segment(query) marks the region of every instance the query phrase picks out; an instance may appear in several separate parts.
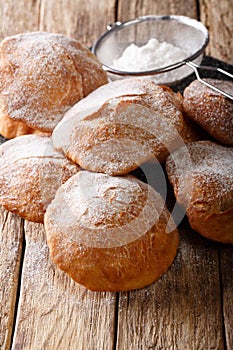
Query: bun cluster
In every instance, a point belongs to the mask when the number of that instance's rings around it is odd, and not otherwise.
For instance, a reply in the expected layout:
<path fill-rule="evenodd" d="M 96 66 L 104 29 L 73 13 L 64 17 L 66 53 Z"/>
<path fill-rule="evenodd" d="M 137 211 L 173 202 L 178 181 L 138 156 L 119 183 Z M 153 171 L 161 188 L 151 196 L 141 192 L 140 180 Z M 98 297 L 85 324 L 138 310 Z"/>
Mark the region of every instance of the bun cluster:
<path fill-rule="evenodd" d="M 171 265 L 177 253 L 179 239 L 178 231 L 162 197 L 152 186 L 138 179 L 130 173 L 145 163 L 155 159 L 161 163 L 166 163 L 165 167 L 178 202 L 185 208 L 191 227 L 204 236 L 220 242 L 233 243 L 232 231 L 233 191 L 232 148 L 217 143 L 232 145 L 232 120 L 229 113 L 232 107 L 226 101 L 226 108 L 219 96 L 213 98 L 211 92 L 198 95 L 196 105 L 192 85 L 184 93 L 184 98 L 167 87 L 157 85 L 148 79 L 133 78 L 110 82 L 97 59 L 85 48 L 75 40 L 62 35 L 37 32 L 7 38 L 0 44 L 0 126 L 3 136 L 15 139 L 5 142 L 0 148 L 0 203 L 7 209 L 28 220 L 44 223 L 50 255 L 55 264 L 77 282 L 92 290 L 101 291 L 125 291 L 143 287 L 157 280 Z M 219 128 L 222 122 L 204 123 L 203 110 L 206 100 L 209 104 L 204 118 L 212 118 L 211 105 L 215 108 L 220 104 L 221 118 L 226 111 L 226 132 L 212 132 L 213 127 Z M 216 141 L 199 141 L 214 136 Z M 199 127 L 196 123 L 198 115 L 200 120 Z M 201 97 L 204 101 L 199 109 Z"/>

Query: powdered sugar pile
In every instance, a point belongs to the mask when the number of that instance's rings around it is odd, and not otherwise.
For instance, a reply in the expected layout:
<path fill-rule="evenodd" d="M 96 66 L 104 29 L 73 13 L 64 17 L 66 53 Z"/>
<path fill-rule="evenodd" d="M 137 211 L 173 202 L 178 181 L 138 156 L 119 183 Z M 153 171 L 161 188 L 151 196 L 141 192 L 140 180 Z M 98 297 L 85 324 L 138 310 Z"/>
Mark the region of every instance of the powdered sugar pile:
<path fill-rule="evenodd" d="M 166 66 L 182 61 L 188 56 L 188 53 L 178 47 L 175 46 L 166 42 L 159 42 L 156 38 L 151 38 L 146 44 L 142 46 L 138 46 L 133 43 L 128 46 L 123 52 L 119 58 L 113 60 L 113 64 L 112 67 L 119 70 L 131 72 L 135 72 L 151 70 L 159 69 Z"/>

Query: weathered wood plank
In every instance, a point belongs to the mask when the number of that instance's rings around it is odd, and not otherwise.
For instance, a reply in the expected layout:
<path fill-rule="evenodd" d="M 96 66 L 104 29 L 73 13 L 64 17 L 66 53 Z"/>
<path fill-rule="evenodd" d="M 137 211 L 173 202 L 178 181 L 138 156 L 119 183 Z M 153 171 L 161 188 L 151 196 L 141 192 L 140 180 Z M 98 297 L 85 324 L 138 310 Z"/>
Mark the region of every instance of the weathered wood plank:
<path fill-rule="evenodd" d="M 68 2 L 64 0 L 53 0 L 49 1 L 43 0 L 0 0 L 0 16 L 1 20 L 0 33 L 0 38 L 22 32 L 37 30 L 43 30 L 55 32 L 60 32 L 75 37 L 85 44 L 91 46 L 96 39 L 106 30 L 106 25 L 116 20 L 115 13 L 117 13 L 117 20 L 123 21 L 128 20 L 141 15 L 152 14 L 161 15 L 172 14 L 185 15 L 194 18 L 198 18 L 200 9 L 200 20 L 208 27 L 210 34 L 210 42 L 206 52 L 214 57 L 232 64 L 233 60 L 232 54 L 233 50 L 232 31 L 233 33 L 233 11 L 232 0 L 226 0 L 222 1 L 214 0 L 187 0 L 177 1 L 179 0 L 155 1 L 151 0 L 147 1 L 129 1 L 119 0 L 117 9 L 115 6 L 116 2 L 113 0 L 101 0 L 97 1 L 87 0 L 73 0 Z"/>
<path fill-rule="evenodd" d="M 178 257 L 171 268 L 158 282 L 143 290 L 120 294 L 118 314 L 118 332 L 117 349 L 124 349 L 202 349 L 223 349 L 223 327 L 225 331 L 227 350 L 233 349 L 232 317 L 233 313 L 232 296 L 233 285 L 232 276 L 232 248 L 221 248 L 220 255 L 221 284 L 219 278 L 219 266 L 217 246 L 191 233 L 192 237 L 187 236 L 184 229 Z M 22 283 L 17 320 L 12 349 L 55 349 L 113 349 L 114 342 L 116 294 L 102 293 L 94 293 L 87 291 L 73 282 L 50 262 L 42 225 L 26 223 L 26 236 L 27 244 L 23 268 Z M 117 19 L 121 21 L 148 14 L 180 14 L 198 18 L 198 7 L 195 0 L 140 1 L 90 0 L 0 0 L 0 39 L 6 36 L 26 31 L 43 30 L 62 33 L 75 37 L 85 44 L 90 46 L 106 28 L 106 24 L 113 22 Z M 23 230 L 22 220 L 1 210 L 0 220 L 2 224 L 0 254 L 0 266 L 1 282 L 0 295 L 1 299 L 0 312 L 1 323 L 0 340 L 0 349 L 9 350 L 15 306 L 17 283 L 21 255 Z M 207 53 L 233 64 L 232 54 L 233 50 L 232 33 L 233 13 L 232 0 L 200 0 L 200 18 L 210 31 L 210 42 Z"/>
<path fill-rule="evenodd" d="M 94 1 L 88 0 L 84 1 L 82 0 L 76 1 L 52 0 L 48 1 L 44 0 L 19 0 L 15 1 L 9 0 L 0 0 L 0 16 L 1 20 L 0 31 L 0 39 L 12 35 L 23 32 L 40 30 L 42 31 L 57 32 L 65 34 L 69 36 L 74 37 L 87 46 L 91 46 L 96 39 L 106 30 L 106 25 L 115 21 L 115 0 L 104 0 Z"/>
<path fill-rule="evenodd" d="M 200 237 L 182 224 L 181 229 L 182 233 L 179 251 L 174 263 L 165 275 L 155 283 L 147 288 L 129 293 L 120 293 L 119 304 L 117 349 L 121 350 L 146 349 L 171 349 L 175 350 L 200 349 L 214 349 L 223 350 L 224 346 L 222 326 L 220 284 L 218 270 L 218 253 L 217 246 Z"/>
<path fill-rule="evenodd" d="M 168 15 L 172 14 L 181 15 L 185 15 L 193 18 L 197 18 L 197 5 L 195 0 L 170 0 L 162 1 L 144 0 L 138 1 L 136 0 L 130 1 L 118 0 L 118 7 L 117 18 L 119 21 L 123 21 L 135 18 L 136 17 L 146 15 Z"/>
<path fill-rule="evenodd" d="M 0 29 L 0 40 L 7 36 L 29 31 L 34 31 L 38 30 L 38 26 L 40 13 L 40 0 L 34 0 L 36 1 L 28 0 L 30 1 L 24 0 L 15 1 L 13 0 L 0 0 L 0 16 L 1 20 Z"/>
<path fill-rule="evenodd" d="M 207 53 L 213 57 L 217 58 L 226 62 L 233 65 L 233 42 L 232 38 L 233 34 L 233 5 L 232 0 L 200 0 L 200 18 L 207 27 L 209 31 L 210 35 L 210 42 L 207 48 Z"/>
<path fill-rule="evenodd" d="M 0 279 L 0 343 L 0 349 L 4 350 L 8 350 L 10 347 L 15 310 L 15 305 L 18 286 L 19 272 L 22 250 L 22 243 L 23 231 L 22 220 L 4 210 L 1 206 L 0 209 Z"/>
<path fill-rule="evenodd" d="M 220 246 L 220 267 L 222 287 L 223 309 L 223 314 L 225 330 L 226 344 L 228 350 L 233 349 L 233 294 L 232 296 L 233 290 L 233 251 L 232 246 Z"/>
<path fill-rule="evenodd" d="M 16 322 L 16 327 L 13 342 L 13 350 L 24 350 L 41 349 L 52 350 L 57 349 L 81 350 L 92 349 L 90 350 L 112 349 L 114 341 L 115 313 L 115 308 L 116 294 L 112 293 L 96 293 L 88 291 L 83 287 L 76 284 L 66 275 L 51 263 L 45 237 L 43 226 L 26 222 L 25 228 L 26 244 L 22 274 L 22 282 L 19 303 L 19 309 Z"/>
<path fill-rule="evenodd" d="M 74 37 L 87 46 L 91 46 L 96 39 L 106 30 L 106 25 L 115 21 L 115 0 L 100 0 L 96 1 L 86 0 L 73 1 L 51 0 L 52 1 L 41 0 L 40 25 L 40 30 L 44 30 L 54 32 L 54 31 L 64 33 L 69 36 Z"/>

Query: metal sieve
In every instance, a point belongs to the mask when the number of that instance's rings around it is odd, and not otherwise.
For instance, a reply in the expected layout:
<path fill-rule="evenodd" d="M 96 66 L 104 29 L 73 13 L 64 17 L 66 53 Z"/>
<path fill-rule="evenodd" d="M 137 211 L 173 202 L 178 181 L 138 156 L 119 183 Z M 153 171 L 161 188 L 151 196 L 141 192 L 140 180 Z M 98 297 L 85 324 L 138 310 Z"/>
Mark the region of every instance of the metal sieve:
<path fill-rule="evenodd" d="M 110 80 L 133 76 L 151 76 L 156 83 L 171 85 L 175 84 L 192 73 L 194 71 L 198 80 L 227 97 L 233 100 L 233 95 L 216 87 L 204 80 L 200 77 L 199 70 L 208 70 L 217 71 L 233 79 L 233 75 L 217 67 L 202 66 L 201 63 L 205 49 L 209 41 L 209 36 L 208 31 L 202 23 L 194 19 L 184 16 L 177 16 L 173 15 L 167 16 L 160 16 L 148 15 L 124 22 L 116 22 L 107 26 L 107 31 L 99 37 L 92 47 L 92 51 L 97 57 L 102 64 L 104 69 L 109 73 Z M 182 49 L 187 52 L 187 58 L 169 65 L 164 64 L 162 68 L 140 71 L 130 71 L 118 70 L 112 66 L 113 60 L 121 56 L 126 47 L 133 43 L 139 46 L 144 45 L 153 37 L 162 42 L 166 42 Z"/>

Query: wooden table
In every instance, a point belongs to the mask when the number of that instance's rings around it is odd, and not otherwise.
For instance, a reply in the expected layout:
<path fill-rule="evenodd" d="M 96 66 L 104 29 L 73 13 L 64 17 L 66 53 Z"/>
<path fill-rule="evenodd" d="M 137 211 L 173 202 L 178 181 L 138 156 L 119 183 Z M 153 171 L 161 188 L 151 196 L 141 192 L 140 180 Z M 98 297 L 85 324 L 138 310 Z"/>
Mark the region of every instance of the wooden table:
<path fill-rule="evenodd" d="M 233 349 L 233 253 L 232 246 L 222 245 L 206 240 L 190 229 L 185 218 L 179 226 L 180 236 L 180 244 L 178 254 L 171 268 L 155 283 L 145 289 L 124 293 L 93 293 L 75 283 L 51 263 L 48 252 L 43 225 L 27 222 L 0 208 L 0 282 L 0 349 L 29 350 L 102 350 L 116 349 L 121 350 L 155 349 L 172 350 L 211 350 Z M 208 54 L 232 64 L 233 45 L 232 40 L 233 12 L 232 0 L 200 0 L 198 4 L 193 0 L 144 1 L 102 0 L 95 1 L 37 0 L 0 0 L 1 25 L 0 38 L 17 33 L 26 31 L 43 30 L 63 33 L 75 37 L 88 46 L 105 30 L 106 24 L 119 20 L 123 21 L 140 15 L 151 14 L 182 14 L 201 19 L 209 28 L 211 37 Z"/>

